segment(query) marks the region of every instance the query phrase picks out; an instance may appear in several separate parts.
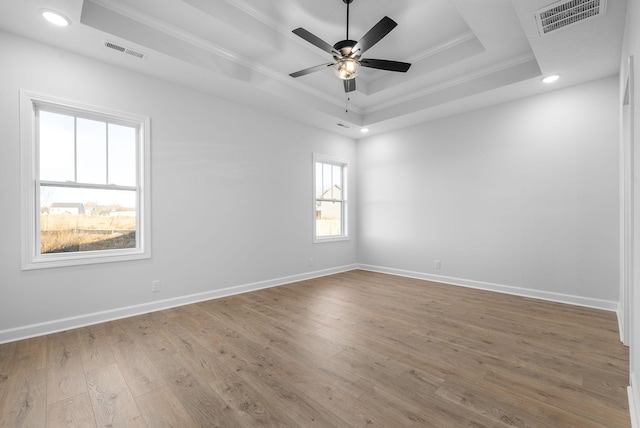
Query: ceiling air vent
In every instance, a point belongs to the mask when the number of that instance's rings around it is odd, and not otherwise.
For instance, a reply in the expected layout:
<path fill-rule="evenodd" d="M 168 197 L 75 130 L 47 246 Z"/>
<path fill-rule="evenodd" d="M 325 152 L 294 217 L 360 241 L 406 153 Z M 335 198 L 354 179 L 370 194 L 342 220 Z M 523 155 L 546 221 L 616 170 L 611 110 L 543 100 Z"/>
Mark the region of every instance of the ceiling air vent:
<path fill-rule="evenodd" d="M 601 15 L 605 14 L 606 0 L 572 0 L 559 2 L 540 10 L 535 13 L 535 17 L 538 28 L 538 32 L 540 37 L 556 30 L 595 16 Z"/>
<path fill-rule="evenodd" d="M 105 41 L 104 44 L 106 47 L 132 56 L 136 57 L 140 59 L 144 59 L 146 56 L 146 54 L 137 51 L 120 45 L 116 43 L 109 41 Z"/>

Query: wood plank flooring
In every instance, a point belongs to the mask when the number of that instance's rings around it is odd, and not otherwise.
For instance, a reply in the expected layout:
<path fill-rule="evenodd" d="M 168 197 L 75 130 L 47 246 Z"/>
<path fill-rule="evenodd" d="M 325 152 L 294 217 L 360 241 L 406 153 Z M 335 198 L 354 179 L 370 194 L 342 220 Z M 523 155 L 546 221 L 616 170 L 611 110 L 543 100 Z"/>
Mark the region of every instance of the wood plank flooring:
<path fill-rule="evenodd" d="M 631 427 L 627 402 L 628 352 L 619 342 L 616 317 L 613 313 L 369 272 L 354 271 L 237 296 L 195 304 L 22 341 L 0 345 L 0 427 L 405 427 Z"/>

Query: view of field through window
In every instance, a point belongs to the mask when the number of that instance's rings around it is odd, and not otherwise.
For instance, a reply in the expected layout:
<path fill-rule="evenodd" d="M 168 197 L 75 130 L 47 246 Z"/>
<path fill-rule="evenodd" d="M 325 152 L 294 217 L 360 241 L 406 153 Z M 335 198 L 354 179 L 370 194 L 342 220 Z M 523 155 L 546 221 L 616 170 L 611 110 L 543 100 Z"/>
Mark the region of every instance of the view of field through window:
<path fill-rule="evenodd" d="M 39 133 L 38 144 L 40 156 L 39 173 L 39 206 L 40 254 L 136 248 L 136 234 L 138 213 L 136 201 L 138 196 L 136 163 L 137 131 L 134 127 L 57 112 L 40 110 L 38 116 Z"/>
<path fill-rule="evenodd" d="M 136 212 L 134 191 L 83 189 L 45 186 L 41 186 L 40 193 L 41 197 L 40 220 L 41 254 L 51 253 L 132 248 L 136 248 Z"/>

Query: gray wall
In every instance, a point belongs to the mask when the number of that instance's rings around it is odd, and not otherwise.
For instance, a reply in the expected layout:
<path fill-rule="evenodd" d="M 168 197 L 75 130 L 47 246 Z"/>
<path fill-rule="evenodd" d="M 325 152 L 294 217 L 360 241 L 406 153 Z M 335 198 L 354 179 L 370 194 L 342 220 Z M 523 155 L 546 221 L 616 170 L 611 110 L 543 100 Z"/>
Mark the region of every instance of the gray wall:
<path fill-rule="evenodd" d="M 356 240 L 312 245 L 312 221 L 314 217 L 312 178 L 312 155 L 316 153 L 342 158 L 350 163 L 351 189 L 355 196 L 356 148 L 355 141 L 151 78 L 117 68 L 4 33 L 0 33 L 0 130 L 0 342 L 50 330 L 117 317 L 226 293 L 253 289 L 352 267 L 356 262 Z M 18 94 L 21 89 L 97 106 L 151 116 L 152 260 L 30 271 L 20 271 L 20 162 Z M 151 293 L 151 282 L 154 278 L 161 280 L 161 293 Z M 350 230 L 355 231 L 355 205 Z M 308 258 L 314 258 L 314 265 L 309 267 Z"/>
<path fill-rule="evenodd" d="M 488 108 L 356 142 L 256 110 L 0 32 L 0 58 L 7 59 L 0 68 L 0 241 L 0 342 L 69 327 L 352 268 L 356 266 L 515 293 L 615 309 L 618 301 L 618 82 L 615 77 Z M 20 271 L 20 194 L 18 93 L 19 89 L 149 116 L 152 120 L 152 260 L 30 271 Z M 341 157 L 350 163 L 351 241 L 312 245 L 312 153 Z M 161 280 L 162 292 L 150 293 L 153 279 Z M 434 260 L 441 260 L 442 269 L 434 269 Z"/>
<path fill-rule="evenodd" d="M 618 193 L 618 80 L 616 76 L 444 119 L 360 141 L 358 146 L 359 220 L 358 259 L 368 268 L 454 283 L 617 310 L 618 292 L 618 238 L 619 216 Z M 441 269 L 435 269 L 434 260 L 441 260 Z"/>

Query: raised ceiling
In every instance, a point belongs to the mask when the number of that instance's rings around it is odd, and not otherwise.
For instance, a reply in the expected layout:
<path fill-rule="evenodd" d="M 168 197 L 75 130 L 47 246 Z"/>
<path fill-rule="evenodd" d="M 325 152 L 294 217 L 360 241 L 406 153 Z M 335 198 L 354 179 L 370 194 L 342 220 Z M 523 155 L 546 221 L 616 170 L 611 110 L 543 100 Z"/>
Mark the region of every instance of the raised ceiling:
<path fill-rule="evenodd" d="M 616 74 L 619 67 L 627 0 L 608 0 L 602 13 L 541 36 L 535 18 L 535 12 L 560 2 L 541 0 L 354 0 L 350 8 L 350 38 L 357 40 L 384 16 L 390 16 L 399 25 L 366 53 L 366 57 L 390 59 L 414 64 L 406 74 L 364 68 L 357 77 L 357 90 L 346 96 L 342 85 L 330 68 L 294 79 L 288 73 L 331 61 L 328 54 L 293 34 L 292 29 L 302 27 L 331 44 L 345 38 L 346 6 L 342 0 L 162 0 L 3 0 L 0 28 L 80 54 L 181 84 L 231 100 L 272 111 L 332 131 L 359 139 L 359 128 L 365 126 L 376 134 L 423 121 L 550 90 L 539 81 L 543 75 L 559 73 L 563 76 L 553 88 L 562 87 Z M 53 28 L 39 16 L 39 10 L 46 7 L 60 11 L 72 20 L 72 25 L 66 29 Z M 105 46 L 105 41 L 145 55 L 142 59 Z"/>

